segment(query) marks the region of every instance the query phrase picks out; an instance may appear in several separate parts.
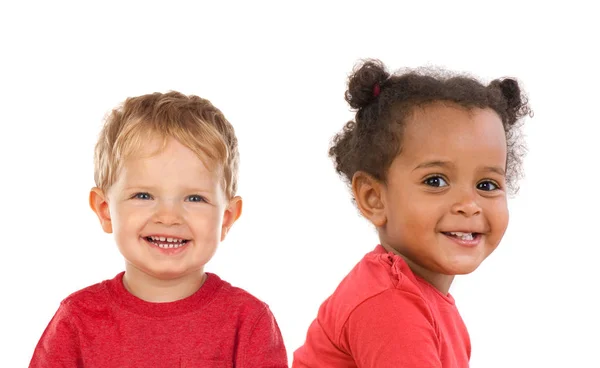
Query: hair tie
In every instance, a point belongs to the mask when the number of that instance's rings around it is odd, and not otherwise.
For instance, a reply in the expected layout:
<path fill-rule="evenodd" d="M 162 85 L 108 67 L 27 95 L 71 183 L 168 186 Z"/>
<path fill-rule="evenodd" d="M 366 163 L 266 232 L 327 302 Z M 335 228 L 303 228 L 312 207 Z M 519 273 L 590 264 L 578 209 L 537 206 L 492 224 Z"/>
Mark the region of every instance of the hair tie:
<path fill-rule="evenodd" d="M 376 83 L 373 88 L 373 97 L 375 97 L 375 98 L 379 96 L 381 91 L 381 88 L 379 83 Z"/>

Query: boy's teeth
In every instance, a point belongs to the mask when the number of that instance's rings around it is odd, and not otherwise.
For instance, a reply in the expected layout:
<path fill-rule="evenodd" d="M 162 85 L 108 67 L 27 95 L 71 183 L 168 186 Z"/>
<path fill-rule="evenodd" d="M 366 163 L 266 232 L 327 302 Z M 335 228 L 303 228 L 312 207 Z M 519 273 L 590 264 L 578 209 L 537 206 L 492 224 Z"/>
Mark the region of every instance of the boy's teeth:
<path fill-rule="evenodd" d="M 164 249 L 177 248 L 181 247 L 185 244 L 181 243 L 176 244 L 172 243 L 168 244 L 160 243 L 154 243 L 159 247 Z"/>
<path fill-rule="evenodd" d="M 188 242 L 184 239 L 175 238 L 158 236 L 149 236 L 148 239 L 155 245 L 161 248 L 166 249 L 177 248 L 181 247 L 187 243 Z"/>
<path fill-rule="evenodd" d="M 154 241 L 159 241 L 173 243 L 180 243 L 184 241 L 184 239 L 173 238 L 169 237 L 164 237 L 150 236 L 150 239 Z"/>

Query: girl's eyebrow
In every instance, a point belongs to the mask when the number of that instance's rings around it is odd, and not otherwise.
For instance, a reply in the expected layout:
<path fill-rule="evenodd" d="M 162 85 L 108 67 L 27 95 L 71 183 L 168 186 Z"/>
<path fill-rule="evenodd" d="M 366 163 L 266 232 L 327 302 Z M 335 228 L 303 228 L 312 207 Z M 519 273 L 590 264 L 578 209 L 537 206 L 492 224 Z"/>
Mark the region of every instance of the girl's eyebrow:
<path fill-rule="evenodd" d="M 457 167 L 452 162 L 448 161 L 436 160 L 431 161 L 427 161 L 417 165 L 413 171 L 420 169 L 430 168 L 435 167 L 447 168 L 451 169 Z M 493 172 L 503 176 L 506 174 L 504 168 L 496 166 L 486 166 L 481 169 L 481 171 L 486 172 Z"/>
<path fill-rule="evenodd" d="M 435 167 L 450 168 L 454 168 L 455 166 L 452 162 L 448 161 L 434 160 L 432 161 L 427 161 L 420 164 L 416 166 L 413 170 L 414 171 L 420 169 Z"/>
<path fill-rule="evenodd" d="M 498 174 L 502 176 L 505 176 L 505 171 L 503 168 L 496 166 L 487 166 L 483 168 L 482 171 L 487 172 L 493 172 Z"/>

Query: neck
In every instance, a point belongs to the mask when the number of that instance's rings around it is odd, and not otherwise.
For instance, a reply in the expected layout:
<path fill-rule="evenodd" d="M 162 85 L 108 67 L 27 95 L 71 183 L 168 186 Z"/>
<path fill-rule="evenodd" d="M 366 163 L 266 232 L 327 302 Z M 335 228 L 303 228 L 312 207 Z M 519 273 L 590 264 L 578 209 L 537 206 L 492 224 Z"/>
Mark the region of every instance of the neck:
<path fill-rule="evenodd" d="M 205 273 L 202 269 L 189 274 L 186 274 L 176 278 L 163 279 L 149 274 L 128 263 L 127 262 L 125 273 L 123 277 L 123 282 L 125 289 L 135 296 L 147 302 L 159 303 L 172 302 L 186 298 L 197 292 L 204 282 L 206 277 Z"/>
<path fill-rule="evenodd" d="M 426 281 L 434 287 L 444 295 L 448 294 L 449 290 L 455 276 L 443 274 L 431 271 L 424 267 L 419 265 L 414 262 L 409 258 L 399 252 L 395 249 L 388 245 L 381 242 L 382 246 L 388 251 L 390 251 L 399 256 L 403 258 L 414 274 L 420 277 Z"/>

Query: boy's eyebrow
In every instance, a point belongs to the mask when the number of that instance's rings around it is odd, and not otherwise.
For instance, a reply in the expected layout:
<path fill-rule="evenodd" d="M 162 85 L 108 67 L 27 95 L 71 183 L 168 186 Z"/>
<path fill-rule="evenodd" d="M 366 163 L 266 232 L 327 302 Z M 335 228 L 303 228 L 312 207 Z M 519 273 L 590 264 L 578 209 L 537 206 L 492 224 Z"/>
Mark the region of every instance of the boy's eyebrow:
<path fill-rule="evenodd" d="M 153 191 L 157 189 L 155 187 L 139 185 L 131 185 L 124 188 L 125 191 L 129 191 L 133 190 L 140 191 Z M 198 186 L 200 187 L 188 187 L 180 188 L 185 192 L 200 192 L 204 193 L 212 191 L 211 190 L 211 188 L 203 186 Z"/>
<path fill-rule="evenodd" d="M 123 188 L 123 189 L 128 191 L 129 190 L 149 190 L 153 188 L 147 186 L 141 185 L 130 185 L 128 186 Z"/>

